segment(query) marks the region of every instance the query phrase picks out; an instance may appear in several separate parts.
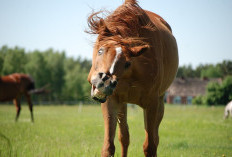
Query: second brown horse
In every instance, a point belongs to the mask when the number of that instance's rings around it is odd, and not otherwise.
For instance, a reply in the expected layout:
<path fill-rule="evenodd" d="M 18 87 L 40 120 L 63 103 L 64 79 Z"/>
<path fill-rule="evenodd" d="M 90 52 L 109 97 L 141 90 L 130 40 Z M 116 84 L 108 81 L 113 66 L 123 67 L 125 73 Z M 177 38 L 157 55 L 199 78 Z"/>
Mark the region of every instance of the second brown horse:
<path fill-rule="evenodd" d="M 34 81 L 29 75 L 23 74 L 16 73 L 9 75 L 0 77 L 0 101 L 4 102 L 5 101 L 9 101 L 13 100 L 14 105 L 15 104 L 17 112 L 16 114 L 15 121 L 17 121 L 19 117 L 21 109 L 21 107 L 20 100 L 23 95 L 26 97 L 29 107 L 31 115 L 31 119 L 33 123 L 34 119 L 33 114 L 33 105 L 32 103 L 30 94 L 32 93 L 35 88 Z"/>

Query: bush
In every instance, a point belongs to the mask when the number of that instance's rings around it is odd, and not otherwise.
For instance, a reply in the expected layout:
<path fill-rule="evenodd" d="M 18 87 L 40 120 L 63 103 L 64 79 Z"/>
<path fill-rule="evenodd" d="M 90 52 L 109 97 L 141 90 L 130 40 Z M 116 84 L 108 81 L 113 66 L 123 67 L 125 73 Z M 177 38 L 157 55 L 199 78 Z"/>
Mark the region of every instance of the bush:
<path fill-rule="evenodd" d="M 193 104 L 199 105 L 206 104 L 211 106 L 212 105 L 226 105 L 231 99 L 232 101 L 232 76 L 228 76 L 223 80 L 222 84 L 220 84 L 216 82 L 210 82 L 207 86 L 207 91 L 205 96 L 198 96 L 193 99 Z"/>
<path fill-rule="evenodd" d="M 205 104 L 204 101 L 204 97 L 202 96 L 199 96 L 195 97 L 192 101 L 192 103 L 196 105 L 200 105 Z"/>
<path fill-rule="evenodd" d="M 232 76 L 228 76 L 223 80 L 222 84 L 221 84 L 214 82 L 209 83 L 207 87 L 207 93 L 205 97 L 205 103 L 208 105 L 226 105 L 232 98 Z"/>

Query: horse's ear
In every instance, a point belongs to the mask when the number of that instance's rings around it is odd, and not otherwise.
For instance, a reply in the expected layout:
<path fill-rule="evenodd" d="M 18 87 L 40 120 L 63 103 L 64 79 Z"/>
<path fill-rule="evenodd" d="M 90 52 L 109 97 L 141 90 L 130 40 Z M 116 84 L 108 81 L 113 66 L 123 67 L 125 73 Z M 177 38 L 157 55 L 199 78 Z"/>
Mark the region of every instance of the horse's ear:
<path fill-rule="evenodd" d="M 141 45 L 137 46 L 131 47 L 128 49 L 130 50 L 129 55 L 131 57 L 136 57 L 144 53 L 149 47 L 149 45 Z"/>

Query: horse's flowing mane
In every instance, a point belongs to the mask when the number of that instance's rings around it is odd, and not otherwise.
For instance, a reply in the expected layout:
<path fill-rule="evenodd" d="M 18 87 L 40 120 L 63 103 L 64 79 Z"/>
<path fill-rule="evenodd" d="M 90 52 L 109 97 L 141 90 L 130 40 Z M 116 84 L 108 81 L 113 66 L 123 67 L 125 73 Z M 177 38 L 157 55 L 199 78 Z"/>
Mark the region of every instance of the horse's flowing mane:
<path fill-rule="evenodd" d="M 88 21 L 89 30 L 85 32 L 92 34 L 97 34 L 99 35 L 98 39 L 100 40 L 98 41 L 103 41 L 112 39 L 122 44 L 129 45 L 147 45 L 147 43 L 145 42 L 143 37 L 141 37 L 141 31 L 145 29 L 150 30 L 154 30 L 155 28 L 154 24 L 152 23 L 147 15 L 144 11 L 137 3 L 135 0 L 126 0 L 124 4 L 120 6 L 112 13 L 108 13 L 108 16 L 102 17 L 99 16 L 99 14 L 105 14 L 106 16 L 106 11 L 101 11 L 93 13 L 89 16 Z"/>

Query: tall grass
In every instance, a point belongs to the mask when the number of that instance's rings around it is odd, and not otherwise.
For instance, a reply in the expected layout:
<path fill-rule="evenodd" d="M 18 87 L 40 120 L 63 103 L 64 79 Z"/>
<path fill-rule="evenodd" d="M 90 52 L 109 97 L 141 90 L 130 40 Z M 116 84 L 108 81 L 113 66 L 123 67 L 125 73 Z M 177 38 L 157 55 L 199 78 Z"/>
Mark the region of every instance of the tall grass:
<path fill-rule="evenodd" d="M 4 105 L 0 107 L 0 156 L 39 157 L 67 157 L 71 156 L 80 157 L 96 157 L 100 156 L 103 139 L 104 127 L 100 106 L 56 106 L 35 106 L 34 111 L 35 123 L 30 123 L 30 114 L 27 106 L 23 106 L 21 114 L 18 122 L 14 123 L 15 111 L 14 106 Z M 187 106 L 165 105 L 165 115 L 160 127 L 160 143 L 158 149 L 158 156 L 165 157 L 213 157 L 224 156 L 228 157 L 232 156 L 232 118 L 227 120 L 223 120 L 224 107 Z M 128 157 L 139 157 L 143 156 L 142 146 L 144 139 L 143 111 L 139 107 L 133 108 L 129 107 L 128 112 L 128 120 L 130 131 L 130 143 Z M 120 145 L 116 136 L 115 140 L 116 150 L 115 157 L 120 156 Z"/>

